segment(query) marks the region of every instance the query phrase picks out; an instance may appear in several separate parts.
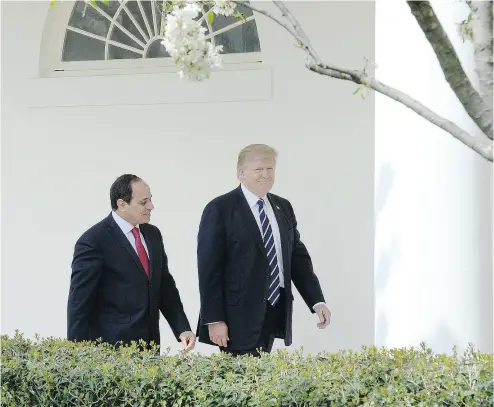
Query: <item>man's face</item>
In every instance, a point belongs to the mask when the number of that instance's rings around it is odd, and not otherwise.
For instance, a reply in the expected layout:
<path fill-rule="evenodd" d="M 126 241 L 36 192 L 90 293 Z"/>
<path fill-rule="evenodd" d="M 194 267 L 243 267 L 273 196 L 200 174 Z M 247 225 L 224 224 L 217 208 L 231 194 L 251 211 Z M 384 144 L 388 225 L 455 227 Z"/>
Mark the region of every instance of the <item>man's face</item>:
<path fill-rule="evenodd" d="M 137 181 L 132 183 L 132 198 L 129 204 L 120 199 L 117 203 L 119 208 L 118 213 L 128 222 L 133 225 L 148 223 L 150 220 L 151 211 L 155 208 L 151 200 L 152 196 L 148 185 L 142 181 Z"/>
<path fill-rule="evenodd" d="M 239 169 L 238 173 L 238 177 L 248 190 L 260 197 L 265 196 L 271 189 L 274 183 L 275 177 L 275 169 L 276 163 L 274 157 L 270 155 L 254 155 L 247 158 L 242 168 Z"/>

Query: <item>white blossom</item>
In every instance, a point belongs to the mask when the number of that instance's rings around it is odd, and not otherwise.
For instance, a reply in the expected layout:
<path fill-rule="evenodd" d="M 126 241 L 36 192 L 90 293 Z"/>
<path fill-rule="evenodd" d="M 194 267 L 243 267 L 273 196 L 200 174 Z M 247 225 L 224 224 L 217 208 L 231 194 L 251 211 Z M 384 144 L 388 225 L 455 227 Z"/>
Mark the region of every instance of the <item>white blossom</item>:
<path fill-rule="evenodd" d="M 217 0 L 214 2 L 214 6 L 212 9 L 212 13 L 226 16 L 230 16 L 234 13 L 236 6 L 237 8 L 237 4 L 230 0 Z"/>
<path fill-rule="evenodd" d="M 220 53 L 222 50 L 222 46 L 214 46 L 211 42 L 206 40 L 205 34 L 206 30 L 196 19 L 201 11 L 200 7 L 196 1 L 190 0 L 183 6 L 175 5 L 172 10 L 167 16 L 166 25 L 164 31 L 164 39 L 162 43 L 179 68 L 179 74 L 182 79 L 201 81 L 209 77 L 212 68 L 218 68 L 222 67 L 222 61 Z"/>

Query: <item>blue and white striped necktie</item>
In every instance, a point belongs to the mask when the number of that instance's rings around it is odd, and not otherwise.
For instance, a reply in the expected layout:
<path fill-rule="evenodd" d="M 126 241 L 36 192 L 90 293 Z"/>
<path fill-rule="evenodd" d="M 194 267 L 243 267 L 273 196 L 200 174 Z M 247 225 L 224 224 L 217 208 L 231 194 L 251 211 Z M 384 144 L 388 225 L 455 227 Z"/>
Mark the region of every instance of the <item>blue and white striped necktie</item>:
<path fill-rule="evenodd" d="M 273 233 L 269 220 L 264 210 L 264 203 L 263 199 L 259 199 L 258 203 L 262 232 L 262 236 L 266 253 L 269 263 L 270 276 L 268 294 L 268 300 L 273 307 L 276 304 L 280 296 L 280 281 L 279 268 Z"/>

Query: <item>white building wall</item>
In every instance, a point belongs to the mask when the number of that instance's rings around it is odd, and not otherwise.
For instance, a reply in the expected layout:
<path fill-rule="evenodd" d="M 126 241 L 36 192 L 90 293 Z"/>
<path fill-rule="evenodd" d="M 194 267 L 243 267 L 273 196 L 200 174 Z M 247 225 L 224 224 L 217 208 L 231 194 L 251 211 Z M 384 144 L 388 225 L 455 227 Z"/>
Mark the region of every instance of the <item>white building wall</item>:
<path fill-rule="evenodd" d="M 376 230 L 375 255 L 376 345 L 411 346 L 423 341 L 437 351 L 450 352 L 454 344 L 461 348 L 469 342 L 484 351 L 493 351 L 492 252 L 492 166 L 446 133 L 422 119 L 410 110 L 379 94 L 376 98 Z M 376 5 L 376 74 L 378 79 L 405 92 L 473 134 L 479 131 L 463 109 L 445 80 L 434 53 L 405 2 L 381 0 Z M 465 69 L 476 84 L 472 45 L 461 41 L 454 26 L 468 16 L 468 6 L 462 2 L 447 0 L 432 2 L 438 15 L 457 51 Z"/>
<path fill-rule="evenodd" d="M 161 73 L 38 79 L 40 44 L 49 2 L 2 2 L 2 333 L 12 334 L 16 328 L 28 336 L 66 336 L 66 303 L 74 242 L 82 232 L 109 214 L 109 186 L 120 173 L 134 172 L 150 184 L 156 208 L 151 219 L 162 231 L 172 273 L 180 290 L 191 325 L 195 327 L 199 308 L 195 249 L 198 224 L 203 207 L 212 198 L 237 186 L 235 175 L 236 155 L 243 146 L 257 141 L 271 144 L 280 151 L 279 165 L 274 192 L 290 199 L 295 209 L 303 239 L 312 254 L 314 264 L 333 315 L 332 325 L 322 332 L 297 293 L 295 301 L 293 350 L 303 345 L 308 352 L 354 348 L 374 343 L 373 215 L 374 187 L 374 101 L 352 96 L 354 85 L 321 77 L 304 69 L 304 54 L 294 47 L 290 37 L 264 17 L 257 18 L 264 63 L 255 70 L 218 72 L 208 84 L 180 84 L 177 74 Z M 374 5 L 370 2 L 303 2 L 288 3 L 322 55 L 347 66 L 362 66 L 364 56 L 374 58 Z M 162 344 L 177 348 L 165 321 L 161 320 Z M 198 350 L 209 354 L 214 348 L 198 345 Z M 265 8 L 275 11 L 268 3 Z"/>

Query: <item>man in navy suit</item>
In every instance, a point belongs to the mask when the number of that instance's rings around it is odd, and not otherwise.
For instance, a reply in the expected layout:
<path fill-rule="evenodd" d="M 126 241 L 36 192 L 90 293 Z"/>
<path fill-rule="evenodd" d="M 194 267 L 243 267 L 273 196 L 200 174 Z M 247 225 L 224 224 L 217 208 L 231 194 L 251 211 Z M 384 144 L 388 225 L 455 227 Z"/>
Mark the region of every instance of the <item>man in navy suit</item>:
<path fill-rule="evenodd" d="M 161 233 L 157 227 L 149 224 L 151 212 L 154 207 L 149 186 L 138 177 L 131 174 L 126 174 L 119 177 L 111 186 L 110 197 L 112 211 L 108 217 L 86 231 L 77 241 L 74 252 L 67 313 L 67 335 L 69 340 L 80 341 L 93 341 L 100 338 L 105 342 L 113 344 L 142 340 L 148 344 L 153 343 L 160 345 L 159 320 L 159 312 L 163 314 L 184 351 L 189 352 L 195 345 L 195 336 L 191 329 L 173 278 L 169 271 Z"/>
<path fill-rule="evenodd" d="M 241 183 L 238 188 L 214 199 L 205 206 L 199 226 L 197 251 L 200 298 L 201 307 L 197 333 L 200 342 L 219 346 L 220 350 L 235 355 L 249 354 L 259 356 L 259 351 L 271 352 L 275 337 L 283 339 L 286 346 L 292 344 L 292 314 L 293 308 L 292 281 L 312 313 L 317 313 L 319 320 L 318 327 L 322 329 L 329 324 L 331 315 L 327 306 L 317 277 L 314 273 L 309 253 L 301 241 L 293 208 L 288 200 L 270 193 L 275 177 L 277 151 L 263 144 L 255 144 L 246 147 L 238 154 L 237 175 Z"/>

